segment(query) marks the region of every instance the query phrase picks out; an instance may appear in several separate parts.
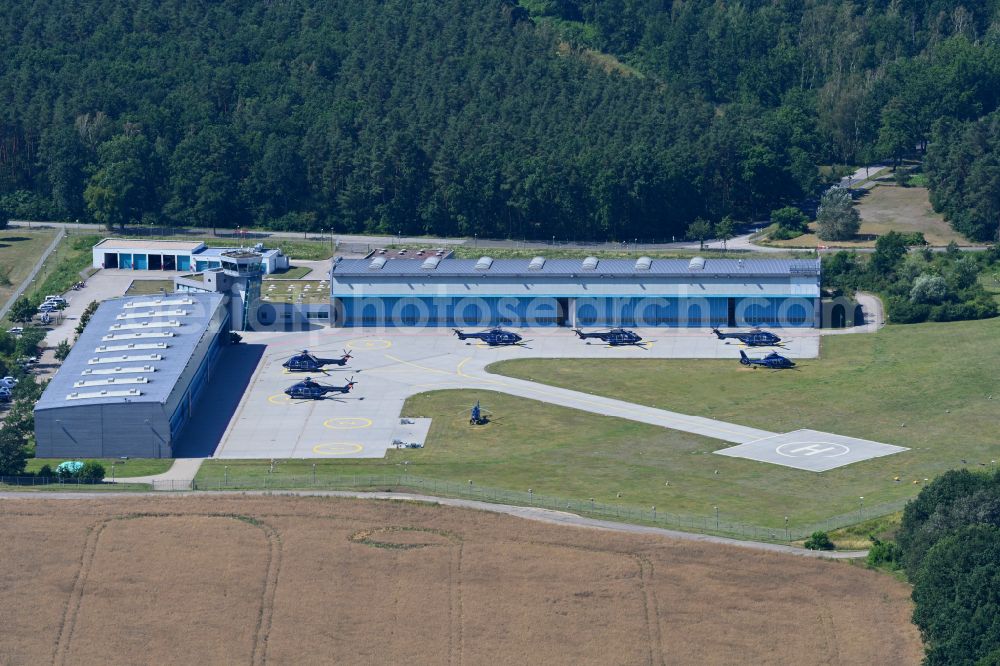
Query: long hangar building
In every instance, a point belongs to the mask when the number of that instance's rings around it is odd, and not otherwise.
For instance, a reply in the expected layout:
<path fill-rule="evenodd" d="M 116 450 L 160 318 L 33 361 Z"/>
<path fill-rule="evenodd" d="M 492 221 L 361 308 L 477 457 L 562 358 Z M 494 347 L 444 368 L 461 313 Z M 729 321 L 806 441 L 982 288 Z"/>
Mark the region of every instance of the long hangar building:
<path fill-rule="evenodd" d="M 203 294 L 123 297 L 102 302 L 55 376 L 34 408 L 37 456 L 42 457 L 174 457 L 176 440 L 198 405 L 223 346 L 229 343 L 229 317 L 222 294 Z"/>
<path fill-rule="evenodd" d="M 819 327 L 821 318 L 820 260 L 758 259 L 652 259 L 644 256 L 637 259 L 495 259 L 462 260 L 432 256 L 425 259 L 393 259 L 378 256 L 334 262 L 330 283 L 334 326 L 526 326 L 737 327 L 760 326 L 787 327 Z"/>

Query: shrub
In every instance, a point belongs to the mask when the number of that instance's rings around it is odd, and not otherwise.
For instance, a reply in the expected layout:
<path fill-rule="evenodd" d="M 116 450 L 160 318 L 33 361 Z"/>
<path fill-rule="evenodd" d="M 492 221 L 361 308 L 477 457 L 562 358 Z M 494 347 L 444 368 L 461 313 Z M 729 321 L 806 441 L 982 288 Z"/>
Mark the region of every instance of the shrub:
<path fill-rule="evenodd" d="M 927 246 L 928 244 L 924 235 L 922 232 L 913 232 L 911 233 L 901 234 L 904 240 L 905 245 L 910 246 Z"/>
<path fill-rule="evenodd" d="M 815 531 L 805 542 L 805 548 L 813 550 L 834 550 L 834 545 L 825 531 Z"/>
<path fill-rule="evenodd" d="M 56 475 L 50 466 L 51 465 L 45 464 L 37 471 L 36 475 L 44 478 L 50 478 Z"/>
<path fill-rule="evenodd" d="M 789 240 L 803 235 L 803 232 L 799 230 L 793 230 L 777 225 L 772 225 L 771 230 L 768 234 L 768 238 L 771 240 Z"/>
<path fill-rule="evenodd" d="M 78 478 L 78 476 L 84 464 L 84 463 L 77 461 L 65 461 L 56 466 L 56 475 L 63 480 L 69 480 Z"/>
<path fill-rule="evenodd" d="M 867 561 L 868 565 L 876 567 L 885 567 L 894 570 L 899 569 L 902 565 L 902 550 L 896 543 L 889 541 L 883 541 L 871 536 L 872 544 L 867 557 Z"/>
<path fill-rule="evenodd" d="M 904 324 L 911 323 L 917 323 L 926 321 L 930 314 L 930 306 L 923 304 L 912 303 L 909 299 L 896 296 L 891 296 L 886 300 L 889 320 L 894 323 Z"/>
<path fill-rule="evenodd" d="M 794 238 L 803 234 L 807 229 L 808 218 L 802 211 L 792 205 L 771 211 L 771 221 L 774 228 L 770 234 L 770 239 L 780 240 Z"/>
<path fill-rule="evenodd" d="M 910 291 L 910 302 L 917 303 L 931 304 L 940 303 L 948 298 L 948 286 L 946 280 L 941 276 L 924 273 L 917 277 Z"/>
<path fill-rule="evenodd" d="M 105 477 L 105 468 L 99 462 L 87 460 L 83 465 L 78 474 L 79 479 L 86 482 L 97 483 L 102 481 Z"/>
<path fill-rule="evenodd" d="M 54 355 L 57 361 L 64 361 L 68 357 L 71 347 L 67 340 L 62 340 L 56 347 Z"/>

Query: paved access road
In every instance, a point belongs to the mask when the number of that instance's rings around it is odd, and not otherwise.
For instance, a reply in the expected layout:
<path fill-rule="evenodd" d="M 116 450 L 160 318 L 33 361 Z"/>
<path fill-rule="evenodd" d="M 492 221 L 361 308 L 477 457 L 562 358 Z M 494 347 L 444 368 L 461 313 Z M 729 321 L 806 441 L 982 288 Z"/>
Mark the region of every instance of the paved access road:
<path fill-rule="evenodd" d="M 194 496 L 216 497 L 225 496 L 269 496 L 336 497 L 398 501 L 424 502 L 446 506 L 499 513 L 539 522 L 625 533 L 650 535 L 687 541 L 696 541 L 769 552 L 824 559 L 854 559 L 867 556 L 867 551 L 813 551 L 786 545 L 742 540 L 589 518 L 566 512 L 540 508 L 488 503 L 480 501 L 438 497 L 405 493 L 380 492 L 324 491 L 288 491 L 274 492 L 252 491 L 196 491 L 183 493 L 183 497 Z M 0 492 L 0 500 L 102 500 L 108 498 L 163 497 L 163 493 L 138 493 Z"/>

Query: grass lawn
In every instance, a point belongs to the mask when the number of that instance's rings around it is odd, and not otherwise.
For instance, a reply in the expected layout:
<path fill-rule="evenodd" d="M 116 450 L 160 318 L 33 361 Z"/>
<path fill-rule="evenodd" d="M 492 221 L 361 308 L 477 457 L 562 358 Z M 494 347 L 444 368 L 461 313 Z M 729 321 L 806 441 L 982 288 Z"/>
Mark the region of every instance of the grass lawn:
<path fill-rule="evenodd" d="M 990 468 L 1000 456 L 997 423 L 1000 418 L 1000 354 L 1000 320 L 891 326 L 875 334 L 825 337 L 820 359 L 802 361 L 799 371 L 770 372 L 745 369 L 728 360 L 623 360 L 613 363 L 596 360 L 516 360 L 497 363 L 491 371 L 686 413 L 712 417 L 779 432 L 810 428 L 910 447 L 910 451 L 817 474 L 767 464 L 710 455 L 682 448 L 657 452 L 663 466 L 658 478 L 684 481 L 668 504 L 694 510 L 712 501 L 750 521 L 772 520 L 775 513 L 787 513 L 795 521 L 858 511 L 863 496 L 866 517 L 878 506 L 915 496 L 924 481 L 954 467 Z M 618 464 L 602 471 L 606 479 L 624 478 L 632 468 Z M 552 424 L 544 430 L 546 438 L 563 424 Z M 655 503 L 667 510 L 666 496 Z"/>
<path fill-rule="evenodd" d="M 721 444 L 711 439 L 630 421 L 587 413 L 501 393 L 463 390 L 443 390 L 415 395 L 406 402 L 404 415 L 433 417 L 427 446 L 418 450 L 390 450 L 384 460 L 284 460 L 277 464 L 274 481 L 292 477 L 310 480 L 314 462 L 317 467 L 317 479 L 346 475 L 401 475 L 405 460 L 406 474 L 425 478 L 504 489 L 582 500 L 593 497 L 596 501 L 648 509 L 652 507 L 706 516 L 714 503 L 730 497 L 729 507 L 745 519 L 764 510 L 769 500 L 765 496 L 739 509 L 731 488 L 711 472 L 682 470 L 677 464 L 678 459 L 704 458 Z M 228 465 L 230 479 L 249 478 L 259 482 L 269 471 L 269 461 L 210 460 L 203 464 L 196 480 L 211 487 L 222 479 Z M 478 398 L 492 413 L 492 421 L 484 427 L 470 427 L 468 409 Z"/>
<path fill-rule="evenodd" d="M 287 271 L 273 273 L 270 277 L 264 279 L 301 279 L 312 272 L 312 268 L 301 266 L 291 266 Z"/>
<path fill-rule="evenodd" d="M 105 467 L 107 479 L 111 479 L 111 464 L 115 463 L 115 478 L 122 478 L 144 476 L 163 473 L 169 470 L 173 463 L 173 459 L 153 459 L 131 458 L 127 461 L 123 461 L 117 458 L 93 459 Z M 65 458 L 52 459 L 32 458 L 27 461 L 26 471 L 30 473 L 36 473 L 43 465 L 47 464 L 54 470 L 57 465 L 69 459 Z"/>
<path fill-rule="evenodd" d="M 22 282 L 27 278 L 35 264 L 55 237 L 56 229 L 26 229 L 18 228 L 0 231 L 0 305 L 6 302 Z"/>
<path fill-rule="evenodd" d="M 968 245 L 970 241 L 950 227 L 940 214 L 934 212 L 929 201 L 928 190 L 924 187 L 900 187 L 894 184 L 882 183 L 872 189 L 857 202 L 856 206 L 862 221 L 859 234 L 880 236 L 894 230 L 903 233 L 921 232 L 930 245 L 944 246 L 953 241 L 961 245 Z M 874 247 L 875 240 L 857 241 L 822 241 L 813 231 L 796 238 L 782 241 L 770 241 L 766 244 L 778 247 L 806 247 L 813 248 L 819 245 L 848 248 Z M 815 230 L 814 222 L 809 229 Z"/>
<path fill-rule="evenodd" d="M 74 235 L 66 236 L 49 258 L 36 278 L 34 285 L 25 292 L 28 296 L 40 302 L 47 294 L 62 294 L 71 288 L 73 284 L 82 279 L 82 273 L 92 266 L 92 246 L 101 240 L 101 236 L 93 235 Z"/>
<path fill-rule="evenodd" d="M 883 541 L 894 539 L 902 521 L 902 511 L 867 520 L 861 523 L 838 529 L 829 532 L 829 536 L 838 549 L 845 550 L 855 549 L 859 550 L 869 548 L 872 543 L 870 537 L 873 536 Z"/>
<path fill-rule="evenodd" d="M 174 289 L 173 280 L 168 279 L 164 280 L 143 280 L 137 279 L 132 282 L 125 295 L 138 295 L 159 294 L 164 290 L 167 294 L 172 293 Z"/>

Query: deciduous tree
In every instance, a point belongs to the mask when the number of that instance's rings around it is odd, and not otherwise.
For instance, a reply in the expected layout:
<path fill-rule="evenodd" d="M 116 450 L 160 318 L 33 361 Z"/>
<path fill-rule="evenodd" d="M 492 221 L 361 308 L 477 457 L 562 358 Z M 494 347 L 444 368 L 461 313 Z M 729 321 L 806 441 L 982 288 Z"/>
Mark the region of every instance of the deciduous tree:
<path fill-rule="evenodd" d="M 846 188 L 834 187 L 827 191 L 821 198 L 816 220 L 819 238 L 823 240 L 849 240 L 854 237 L 860 227 L 860 215 L 854 207 L 850 190 Z"/>

